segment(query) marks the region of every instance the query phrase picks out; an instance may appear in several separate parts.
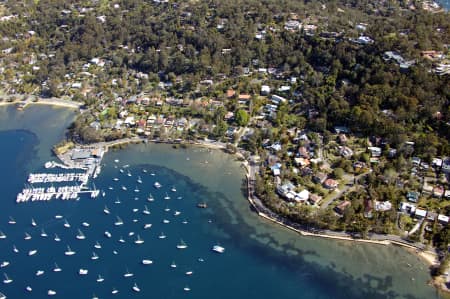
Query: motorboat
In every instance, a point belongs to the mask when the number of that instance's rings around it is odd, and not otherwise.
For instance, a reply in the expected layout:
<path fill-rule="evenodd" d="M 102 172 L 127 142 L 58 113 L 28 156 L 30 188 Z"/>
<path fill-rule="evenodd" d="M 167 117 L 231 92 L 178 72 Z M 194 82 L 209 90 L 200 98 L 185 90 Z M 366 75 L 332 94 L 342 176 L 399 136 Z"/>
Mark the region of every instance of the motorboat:
<path fill-rule="evenodd" d="M 104 234 L 107 238 L 111 238 L 112 235 L 111 234 L 109 231 L 105 231 Z"/>
<path fill-rule="evenodd" d="M 153 263 L 153 261 L 148 259 L 143 259 L 142 262 L 143 265 L 149 265 Z"/>
<path fill-rule="evenodd" d="M 152 227 L 152 224 L 148 223 L 146 224 L 144 224 L 144 229 L 148 229 Z"/>
<path fill-rule="evenodd" d="M 56 295 L 56 291 L 49 289 L 51 290 L 48 290 L 47 294 L 49 295 L 47 296 L 52 296 Z"/>
<path fill-rule="evenodd" d="M 170 220 L 165 219 L 164 218 L 162 222 L 165 224 L 171 223 L 170 222 Z"/>
<path fill-rule="evenodd" d="M 7 266 L 11 263 L 7 261 L 3 261 L 0 265 L 0 268 L 8 267 Z"/>
<path fill-rule="evenodd" d="M 174 216 L 177 216 L 181 214 L 181 212 L 179 211 L 175 211 L 174 214 Z"/>
<path fill-rule="evenodd" d="M 182 289 L 187 292 L 191 290 L 190 287 L 186 286 Z"/>
<path fill-rule="evenodd" d="M 224 253 L 225 249 L 225 248 L 219 245 L 214 245 L 212 249 L 214 251 L 218 253 Z"/>
<path fill-rule="evenodd" d="M 29 257 L 30 256 L 32 256 L 36 254 L 37 252 L 37 250 L 35 249 L 31 250 L 28 252 Z"/>
<path fill-rule="evenodd" d="M 55 219 L 62 219 L 63 217 L 64 216 L 57 214 L 59 215 L 55 215 Z"/>
<path fill-rule="evenodd" d="M 25 289 L 27 290 L 25 291 L 31 292 L 32 290 L 31 286 L 27 286 Z M 0 298 L 1 298 L 1 297 L 0 296 Z"/>
<path fill-rule="evenodd" d="M 36 272 L 36 276 L 40 276 L 44 274 L 44 271 L 43 270 L 39 270 Z"/>
<path fill-rule="evenodd" d="M 159 182 L 155 182 L 154 185 L 155 189 L 156 187 L 157 189 L 162 187 L 162 186 Z"/>
<path fill-rule="evenodd" d="M 85 222 L 84 222 L 81 224 L 85 227 L 89 227 L 91 225 L 89 223 Z"/>
<path fill-rule="evenodd" d="M 79 275 L 87 275 L 88 274 L 88 270 L 86 269 L 81 269 L 83 268 L 79 269 Z"/>
<path fill-rule="evenodd" d="M 193 274 L 193 271 L 187 271 L 185 274 L 189 276 Z"/>

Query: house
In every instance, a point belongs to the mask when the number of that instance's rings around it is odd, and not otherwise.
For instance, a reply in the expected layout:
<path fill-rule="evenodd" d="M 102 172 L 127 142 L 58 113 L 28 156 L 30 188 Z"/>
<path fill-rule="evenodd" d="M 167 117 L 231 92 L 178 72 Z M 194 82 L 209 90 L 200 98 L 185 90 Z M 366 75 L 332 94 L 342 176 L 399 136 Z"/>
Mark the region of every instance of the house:
<path fill-rule="evenodd" d="M 414 191 L 408 191 L 406 195 L 407 200 L 411 202 L 417 203 L 419 198 L 419 193 Z"/>
<path fill-rule="evenodd" d="M 335 212 L 336 212 L 340 215 L 343 215 L 346 209 L 350 206 L 351 206 L 351 202 L 349 201 L 344 201 L 338 205 L 334 208 Z"/>
<path fill-rule="evenodd" d="M 432 194 L 433 192 L 433 186 L 428 184 L 426 181 L 425 182 L 422 188 L 422 193 L 427 194 Z"/>
<path fill-rule="evenodd" d="M 338 182 L 336 180 L 332 179 L 327 179 L 323 184 L 325 188 L 330 189 L 334 189 L 338 187 Z"/>
<path fill-rule="evenodd" d="M 327 175 L 325 173 L 319 172 L 315 174 L 312 178 L 313 182 L 317 184 L 323 184 L 327 178 Z"/>
<path fill-rule="evenodd" d="M 299 30 L 301 26 L 301 23 L 299 21 L 295 20 L 290 20 L 286 22 L 285 23 L 284 30 L 294 31 Z"/>
<path fill-rule="evenodd" d="M 306 167 L 310 165 L 310 161 L 307 159 L 299 157 L 298 157 L 294 158 L 294 160 L 295 164 L 302 167 Z"/>
<path fill-rule="evenodd" d="M 309 153 L 306 147 L 304 146 L 300 146 L 302 147 L 299 147 L 298 151 L 298 155 L 303 158 L 307 159 L 311 158 L 310 157 Z"/>
<path fill-rule="evenodd" d="M 370 152 L 372 157 L 380 157 L 381 155 L 382 149 L 379 147 L 374 147 L 370 146 L 372 147 L 368 147 L 368 149 Z"/>
<path fill-rule="evenodd" d="M 450 174 L 450 158 L 448 157 L 446 157 L 443 161 L 442 166 L 442 170 L 443 172 L 448 174 L 449 172 Z"/>
<path fill-rule="evenodd" d="M 280 96 L 276 95 L 272 95 L 271 98 L 272 103 L 276 105 L 278 105 L 282 102 L 287 102 L 287 99 L 284 98 Z"/>
<path fill-rule="evenodd" d="M 378 211 L 382 212 L 391 210 L 392 208 L 392 203 L 389 201 L 385 201 L 383 202 L 379 201 L 375 201 L 375 210 Z"/>
<path fill-rule="evenodd" d="M 345 144 L 349 141 L 348 140 L 347 136 L 343 133 L 341 133 L 340 135 L 339 133 L 338 140 L 340 144 Z"/>
<path fill-rule="evenodd" d="M 426 218 L 426 220 L 433 222 L 435 221 L 435 220 L 438 216 L 438 214 L 434 212 L 428 212 Z"/>
<path fill-rule="evenodd" d="M 316 194 L 311 193 L 310 195 L 309 193 L 309 197 L 308 200 L 310 204 L 315 205 L 319 205 L 323 198 L 320 196 Z"/>
<path fill-rule="evenodd" d="M 261 95 L 266 95 L 270 94 L 271 90 L 269 86 L 267 85 L 262 85 L 261 88 Z"/>
<path fill-rule="evenodd" d="M 439 198 L 441 198 L 444 194 L 444 188 L 441 186 L 435 186 L 433 189 L 433 196 Z"/>
<path fill-rule="evenodd" d="M 415 209 L 414 215 L 416 218 L 423 219 L 425 218 L 427 214 L 427 210 L 425 210 L 420 208 L 416 208 L 416 211 Z"/>
<path fill-rule="evenodd" d="M 446 199 L 450 199 L 450 190 L 446 190 L 445 189 L 444 196 Z"/>
<path fill-rule="evenodd" d="M 446 225 L 448 224 L 450 219 L 448 218 L 450 217 L 440 214 L 439 213 L 438 218 L 439 223 Z"/>
<path fill-rule="evenodd" d="M 414 204 L 409 203 L 405 202 L 402 202 L 400 205 L 399 209 L 400 211 L 405 213 L 412 214 L 414 213 L 416 209 L 416 205 Z"/>
<path fill-rule="evenodd" d="M 344 157 L 345 158 L 350 159 L 353 154 L 353 150 L 346 146 L 341 146 L 340 145 L 339 150 L 340 155 Z"/>
<path fill-rule="evenodd" d="M 281 173 L 281 163 L 277 163 L 273 165 L 269 168 L 272 170 L 274 176 L 279 176 Z"/>

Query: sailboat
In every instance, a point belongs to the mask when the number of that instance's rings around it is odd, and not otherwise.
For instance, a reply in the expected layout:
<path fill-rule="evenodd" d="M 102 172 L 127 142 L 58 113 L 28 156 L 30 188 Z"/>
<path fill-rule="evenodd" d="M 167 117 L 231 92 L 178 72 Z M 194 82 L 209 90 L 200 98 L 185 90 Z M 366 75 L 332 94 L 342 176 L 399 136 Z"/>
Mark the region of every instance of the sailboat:
<path fill-rule="evenodd" d="M 9 219 L 8 223 L 11 224 L 16 224 L 16 222 L 14 218 L 10 216 Z"/>
<path fill-rule="evenodd" d="M 111 293 L 113 294 L 117 294 L 119 291 L 115 288 L 113 288 Z"/>
<path fill-rule="evenodd" d="M 78 230 L 78 235 L 77 233 L 76 238 L 80 240 L 84 240 L 86 238 L 82 231 L 79 229 Z"/>
<path fill-rule="evenodd" d="M 171 268 L 175 268 L 178 266 L 174 263 L 176 262 L 172 262 L 170 266 Z"/>
<path fill-rule="evenodd" d="M 134 190 L 134 192 L 138 193 L 139 192 L 140 192 L 139 188 L 136 186 Z"/>
<path fill-rule="evenodd" d="M 147 201 L 151 202 L 154 201 L 154 198 L 150 192 L 147 198 Z"/>
<path fill-rule="evenodd" d="M 55 265 L 53 269 L 53 272 L 61 272 L 62 270 L 55 262 Z"/>
<path fill-rule="evenodd" d="M 140 292 L 140 288 L 138 287 L 136 283 L 135 282 L 133 288 L 132 286 L 133 291 L 138 292 Z"/>
<path fill-rule="evenodd" d="M 117 218 L 117 220 L 114 224 L 114 225 L 119 226 L 123 225 L 124 224 L 122 219 L 118 216 L 116 216 Z"/>
<path fill-rule="evenodd" d="M 105 205 L 104 209 L 103 210 L 104 213 L 106 214 L 110 214 L 110 212 L 107 206 Z"/>
<path fill-rule="evenodd" d="M 166 191 L 166 194 L 164 198 L 165 199 L 167 200 L 171 198 L 170 197 Z"/>
<path fill-rule="evenodd" d="M 4 273 L 4 277 L 5 277 L 3 281 L 4 284 L 8 284 L 14 281 L 8 277 L 6 273 Z"/>
<path fill-rule="evenodd" d="M 38 226 L 37 225 L 36 221 L 32 218 L 31 221 L 31 225 L 34 227 Z"/>
<path fill-rule="evenodd" d="M 166 237 L 166 236 L 162 231 L 161 234 L 157 237 L 160 239 L 165 239 Z"/>
<path fill-rule="evenodd" d="M 67 245 L 67 250 L 65 251 L 65 255 L 68 256 L 74 255 L 76 252 L 71 249 L 69 245 Z"/>
<path fill-rule="evenodd" d="M 31 239 L 31 235 L 26 232 L 25 231 L 25 235 L 24 239 L 26 240 L 30 240 Z"/>
<path fill-rule="evenodd" d="M 55 233 L 54 241 L 55 240 L 57 242 L 61 241 L 60 237 Z"/>
<path fill-rule="evenodd" d="M 129 272 L 128 268 L 126 272 L 123 276 L 127 278 L 130 277 L 134 276 L 134 274 Z"/>
<path fill-rule="evenodd" d="M 100 258 L 99 257 L 94 251 L 91 257 L 92 260 L 96 260 Z"/>
<path fill-rule="evenodd" d="M 47 233 L 43 230 L 45 229 L 41 229 L 41 235 L 40 233 L 41 237 L 48 237 Z"/>
<path fill-rule="evenodd" d="M 179 249 L 186 249 L 188 247 L 186 243 L 182 240 L 181 239 L 179 245 L 178 243 L 176 247 Z"/>
<path fill-rule="evenodd" d="M 145 205 L 144 204 L 144 208 L 142 212 L 142 213 L 148 215 L 150 214 L 150 211 L 149 211 L 147 206 Z"/>
<path fill-rule="evenodd" d="M 127 176 L 131 177 L 132 175 L 129 170 L 128 172 L 127 170 Z"/>
<path fill-rule="evenodd" d="M 171 189 L 172 192 L 176 192 L 177 191 L 174 185 Z"/>
<path fill-rule="evenodd" d="M 134 243 L 139 245 L 144 243 L 144 240 L 140 238 L 140 236 L 138 233 L 137 238 L 134 242 Z"/>
<path fill-rule="evenodd" d="M 6 299 L 7 298 L 5 294 L 4 296 L 4 294 L 0 292 L 0 299 Z"/>
<path fill-rule="evenodd" d="M 93 246 L 98 249 L 102 248 L 99 242 L 97 241 L 96 240 L 96 244 Z"/>
<path fill-rule="evenodd" d="M 18 248 L 14 245 L 13 246 L 13 252 L 15 253 L 19 253 L 19 252 Z"/>
<path fill-rule="evenodd" d="M 95 280 L 98 282 L 103 282 L 104 280 L 104 278 L 99 274 L 97 279 Z"/>
<path fill-rule="evenodd" d="M 142 184 L 142 180 L 140 176 L 138 176 L 137 182 L 140 184 Z"/>
<path fill-rule="evenodd" d="M 8 261 L 4 261 L 0 264 L 0 268 L 3 268 L 9 265 L 10 263 Z"/>
<path fill-rule="evenodd" d="M 68 228 L 72 227 L 71 226 L 67 220 L 66 218 L 64 221 L 64 227 Z"/>
<path fill-rule="evenodd" d="M 6 237 L 6 236 L 1 230 L 0 232 L 0 239 L 5 239 Z"/>

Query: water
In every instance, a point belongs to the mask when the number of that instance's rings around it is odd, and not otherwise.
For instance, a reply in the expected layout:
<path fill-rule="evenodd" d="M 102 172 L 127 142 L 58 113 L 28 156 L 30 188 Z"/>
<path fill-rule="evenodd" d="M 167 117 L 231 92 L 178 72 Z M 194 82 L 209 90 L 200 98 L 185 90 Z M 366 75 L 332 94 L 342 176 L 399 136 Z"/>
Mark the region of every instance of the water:
<path fill-rule="evenodd" d="M 450 8 L 450 0 L 439 0 L 438 2 L 447 12 Z"/>
<path fill-rule="evenodd" d="M 233 157 L 219 152 L 195 148 L 174 150 L 168 145 L 137 145 L 107 153 L 101 175 L 94 181 L 97 188 L 104 190 L 107 196 L 95 200 L 82 196 L 79 201 L 14 204 L 14 196 L 21 189 L 28 171 L 42 171 L 42 164 L 50 158 L 49 148 L 65 133 L 63 129 L 73 114 L 64 110 L 56 111 L 47 107 L 32 107 L 24 113 L 7 108 L 0 108 L 1 173 L 2 191 L 0 217 L 0 229 L 7 234 L 7 239 L 1 240 L 0 261 L 8 260 L 10 265 L 1 269 L 14 281 L 10 284 L 0 284 L 0 290 L 10 298 L 24 298 L 28 284 L 33 288 L 31 298 L 45 298 L 49 289 L 55 290 L 60 298 L 92 298 L 94 293 L 101 298 L 247 298 L 253 296 L 268 298 L 437 298 L 435 290 L 426 285 L 428 273 L 422 261 L 400 248 L 305 238 L 294 233 L 265 222 L 251 211 L 241 191 L 243 171 Z M 226 248 L 224 255 L 215 253 L 211 249 L 217 243 Z M 75 236 L 79 227 L 86 236 L 86 240 L 77 240 Z M 63 255 L 68 244 L 77 253 L 72 256 Z M 64 228 L 64 219 L 54 219 L 57 213 L 67 219 L 72 227 Z M 176 249 L 182 238 L 189 246 L 185 249 Z M 133 243 L 138 233 L 145 242 L 140 245 Z M 116 215 L 123 219 L 124 225 L 115 227 Z M 141 265 L 141 259 L 152 259 L 153 265 Z M 55 262 L 62 268 L 62 272 L 56 273 L 52 271 Z M 198 202 L 207 202 L 208 209 L 197 208 Z M 79 268 L 88 269 L 88 274 L 84 276 L 78 274 Z M 148 205 L 151 215 L 142 214 L 144 205 Z M 99 273 L 106 279 L 103 283 L 95 282 Z M 32 240 L 23 240 L 25 231 L 32 235 Z M 38 249 L 37 255 L 28 256 L 28 250 Z M 100 258 L 95 261 L 90 258 L 94 250 Z M 140 287 L 141 293 L 132 290 L 134 282 Z M 155 180 L 163 185 L 159 190 L 153 187 Z M 43 239 L 40 234 L 42 227 L 49 236 Z M 8 224 L 9 216 L 13 216 L 17 224 Z M 37 221 L 38 227 L 31 227 L 31 217 Z M 152 203 L 146 200 L 150 192 L 155 199 Z M 111 239 L 104 236 L 105 229 L 112 233 Z M 60 243 L 53 240 L 55 232 L 61 239 Z M 97 240 L 101 243 L 102 249 L 94 249 Z M 133 273 L 133 277 L 124 278 L 126 271 Z M 34 275 L 39 269 L 46 272 L 40 276 Z M 147 223 L 153 224 L 149 230 L 142 227 Z M 110 294 L 114 287 L 120 292 L 115 295 Z M 13 244 L 19 249 L 19 253 L 12 252 Z M 111 214 L 102 212 L 106 204 Z M 166 235 L 166 239 L 157 238 L 162 232 Z M 169 267 L 173 261 L 177 264 L 176 268 Z M 82 226 L 82 222 L 90 223 L 89 227 Z M 137 183 L 139 175 L 144 183 Z M 122 236 L 126 243 L 118 242 Z M 121 186 L 127 186 L 127 191 L 122 190 Z M 188 285 L 190 292 L 183 290 Z"/>

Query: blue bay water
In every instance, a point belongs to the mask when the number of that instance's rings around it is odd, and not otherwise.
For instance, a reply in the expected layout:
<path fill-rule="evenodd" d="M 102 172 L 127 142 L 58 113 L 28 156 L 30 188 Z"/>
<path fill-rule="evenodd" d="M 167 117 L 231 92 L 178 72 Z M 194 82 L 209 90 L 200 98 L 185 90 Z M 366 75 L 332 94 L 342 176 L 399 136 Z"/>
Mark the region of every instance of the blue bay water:
<path fill-rule="evenodd" d="M 0 108 L 0 163 L 2 170 L 0 177 L 2 191 L 0 217 L 0 230 L 7 234 L 7 238 L 0 241 L 0 261 L 9 261 L 10 265 L 0 269 L 0 275 L 6 272 L 13 282 L 9 284 L 0 283 L 0 290 L 10 298 L 26 298 L 25 286 L 34 288 L 27 298 L 46 298 L 48 289 L 56 290 L 56 298 L 92 298 L 94 293 L 101 298 L 247 298 L 254 296 L 263 298 L 438 298 L 436 292 L 425 283 L 428 277 L 426 266 L 416 257 L 399 248 L 303 238 L 291 232 L 265 222 L 251 211 L 242 193 L 243 171 L 233 157 L 219 152 L 195 148 L 176 150 L 167 145 L 135 145 L 107 153 L 103 162 L 102 173 L 93 183 L 106 194 L 94 200 L 82 195 L 79 201 L 61 201 L 15 204 L 14 198 L 25 182 L 29 171 L 44 171 L 42 164 L 51 158 L 50 148 L 63 134 L 71 115 L 45 107 L 32 107 L 23 114 L 7 108 Z M 226 247 L 225 254 L 214 253 L 211 249 L 216 243 Z M 67 244 L 77 253 L 72 256 L 64 255 Z M 64 228 L 64 219 L 55 219 L 55 215 L 62 215 L 70 224 L 71 228 Z M 79 228 L 86 235 L 86 240 L 75 239 Z M 185 240 L 188 249 L 176 249 L 181 240 Z M 154 264 L 145 266 L 140 263 L 143 258 L 152 260 Z M 134 244 L 137 234 L 145 241 L 142 245 Z M 124 221 L 122 226 L 114 226 L 117 215 Z M 88 273 L 85 277 L 78 274 L 79 268 L 88 269 Z M 52 271 L 55 261 L 63 272 L 56 273 Z M 207 202 L 208 209 L 197 208 L 198 202 Z M 95 282 L 99 273 L 106 279 L 103 283 Z M 99 260 L 90 260 L 93 250 L 99 255 Z M 141 288 L 138 294 L 132 290 L 134 282 Z M 32 235 L 32 240 L 24 240 L 25 231 Z M 9 216 L 13 216 L 17 224 L 8 224 Z M 28 256 L 28 252 L 33 249 L 39 250 L 36 255 Z M 159 190 L 152 185 L 157 181 L 163 185 Z M 112 233 L 111 239 L 104 236 L 105 229 Z M 61 239 L 61 243 L 53 240 L 55 232 Z M 96 241 L 101 243 L 102 249 L 93 248 Z M 111 212 L 108 216 L 103 211 L 105 204 Z M 31 217 L 36 220 L 38 227 L 31 226 Z M 141 213 L 146 205 L 151 215 Z M 41 228 L 48 234 L 47 238 L 41 237 Z M 39 269 L 46 272 L 40 276 L 34 275 Z M 135 275 L 127 278 L 123 276 L 127 271 Z M 114 287 L 120 292 L 115 295 L 110 294 Z M 19 253 L 12 252 L 13 244 L 19 249 Z M 152 228 L 144 229 L 146 223 L 152 223 Z M 146 201 L 150 193 L 155 201 Z M 167 235 L 165 239 L 158 238 L 161 233 Z M 88 222 L 90 227 L 83 226 L 82 222 Z M 173 261 L 177 268 L 169 267 Z M 63 127 L 53 127 L 56 122 Z M 183 291 L 188 285 L 190 292 Z M 142 184 L 136 182 L 140 176 Z M 121 237 L 126 243 L 119 243 Z"/>

